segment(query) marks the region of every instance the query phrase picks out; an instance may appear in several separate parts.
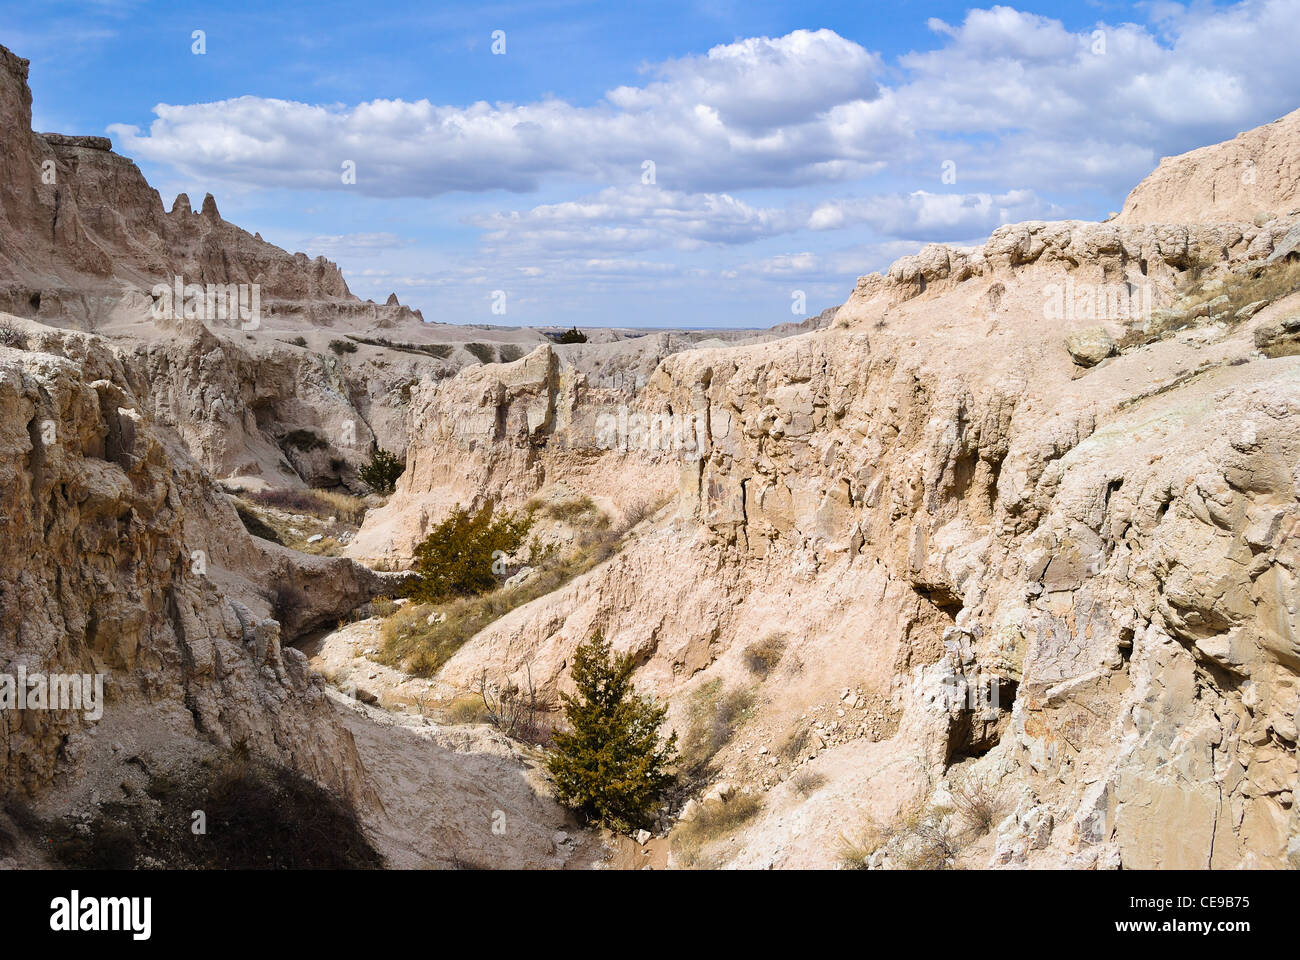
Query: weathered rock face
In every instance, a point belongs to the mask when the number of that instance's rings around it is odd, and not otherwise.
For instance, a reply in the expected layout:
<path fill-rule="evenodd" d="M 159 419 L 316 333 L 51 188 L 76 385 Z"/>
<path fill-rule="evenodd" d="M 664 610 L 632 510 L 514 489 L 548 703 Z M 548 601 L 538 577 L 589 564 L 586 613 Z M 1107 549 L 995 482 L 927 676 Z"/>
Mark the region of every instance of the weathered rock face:
<path fill-rule="evenodd" d="M 0 194 L 0 310 L 49 322 L 95 328 L 121 313 L 147 309 L 151 288 L 179 276 L 191 284 L 260 284 L 263 306 L 291 319 L 326 325 L 343 319 L 391 326 L 420 318 L 402 305 L 363 303 L 352 296 L 337 266 L 320 256 L 313 260 L 300 253 L 291 255 L 222 219 L 210 194 L 195 212 L 185 194 L 178 196 L 169 213 L 133 162 L 112 152 L 107 138 L 41 134 L 31 131 L 31 92 L 27 85 L 28 62 L 0 46 L 0 116 L 6 132 L 0 155 L 6 175 Z"/>
<path fill-rule="evenodd" d="M 1266 125 L 1241 133 L 1235 139 L 1162 160 L 1155 171 L 1130 193 L 1117 220 L 1123 223 L 1207 223 L 1217 221 L 1259 222 L 1300 212 L 1300 160 L 1295 149 L 1300 133 L 1300 109 Z"/>
<path fill-rule="evenodd" d="M 7 791 L 41 799 L 55 785 L 62 810 L 82 800 L 114 795 L 128 762 L 156 769 L 179 757 L 241 745 L 295 767 L 365 803 L 373 796 L 361 779 L 359 757 L 298 650 L 281 647 L 282 628 L 295 632 L 341 615 L 380 590 L 379 576 L 342 559 L 306 558 L 248 537 L 229 502 L 179 444 L 155 428 L 124 374 L 120 355 L 98 337 L 64 333 L 76 342 L 77 360 L 36 351 L 0 348 L 0 528 L 6 548 L 0 560 L 0 658 L 5 673 L 101 674 L 104 678 L 103 716 L 95 721 L 76 711 L 6 709 L 0 713 L 0 779 Z M 273 620 L 274 588 L 311 591 Z"/>
<path fill-rule="evenodd" d="M 620 496 L 599 478 L 674 468 L 677 507 L 604 566 L 487 627 L 453 657 L 439 677 L 465 686 L 484 668 L 563 688 L 574 647 L 598 628 L 638 658 L 642 683 L 669 699 L 680 730 L 692 692 L 711 680 L 758 689 L 758 713 L 723 759 L 723 775 L 762 793 L 766 809 L 723 854 L 737 865 L 825 865 L 836 858 L 836 833 L 867 816 L 885 824 L 912 803 L 942 805 L 949 777 L 979 776 L 1018 804 L 998 835 L 997 863 L 1154 867 L 1295 866 L 1300 836 L 1295 800 L 1300 671 L 1293 526 L 1300 515 L 1300 360 L 1284 343 L 1300 294 L 1227 311 L 1228 296 L 1185 300 L 1193 279 L 1229 292 L 1284 256 L 1292 222 L 1196 225 L 1024 224 L 1002 228 L 975 251 L 934 246 L 862 281 L 830 329 L 756 347 L 693 350 L 666 357 L 634 403 L 643 413 L 688 416 L 705 430 L 693 456 L 592 451 L 582 461 L 550 453 L 522 458 L 517 443 L 553 422 L 588 423 L 599 407 L 577 392 L 563 398 L 550 362 L 535 354 L 526 384 L 458 379 L 416 399 L 411 483 L 461 499 L 554 481 Z M 808 797 L 786 784 L 806 764 L 753 753 L 802 718 L 821 715 L 813 771 L 829 782 Z M 775 632 L 787 640 L 781 666 L 764 681 L 745 665 L 744 647 Z M 458 437 L 473 466 L 449 468 Z"/>
<path fill-rule="evenodd" d="M 601 415 L 616 417 L 620 404 L 628 404 L 635 391 L 636 371 L 626 378 L 610 372 L 604 379 L 631 386 L 598 388 L 588 386 L 588 377 L 560 358 L 562 349 L 547 345 L 512 363 L 469 367 L 452 379 L 424 383 L 412 393 L 410 435 L 420 439 L 409 448 L 406 470 L 389 505 L 368 514 L 365 524 L 348 549 L 349 556 L 386 566 L 405 566 L 428 529 L 455 506 L 472 507 L 488 501 L 515 509 L 553 480 L 563 476 L 594 497 L 621 502 L 658 495 L 672 479 L 673 464 L 604 449 L 596 424 Z M 590 348 L 580 358 L 590 362 Z"/>

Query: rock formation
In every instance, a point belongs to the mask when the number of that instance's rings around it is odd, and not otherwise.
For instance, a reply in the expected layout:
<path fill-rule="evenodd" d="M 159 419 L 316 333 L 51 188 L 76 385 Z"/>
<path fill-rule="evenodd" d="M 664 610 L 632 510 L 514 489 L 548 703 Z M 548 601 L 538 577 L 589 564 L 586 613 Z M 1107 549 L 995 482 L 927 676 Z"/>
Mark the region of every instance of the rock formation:
<path fill-rule="evenodd" d="M 702 450 L 602 450 L 593 431 L 602 398 L 546 350 L 508 369 L 466 373 L 414 398 L 411 466 L 394 499 L 357 538 L 363 550 L 404 522 L 398 553 L 449 506 L 484 496 L 520 500 L 555 481 L 615 504 L 675 472 L 674 501 L 612 561 L 485 628 L 451 659 L 438 679 L 467 687 L 482 668 L 563 688 L 574 647 L 598 628 L 638 659 L 642 683 L 670 700 L 680 731 L 693 693 L 713 681 L 754 689 L 760 705 L 723 756 L 723 777 L 762 797 L 764 812 L 716 855 L 738 866 L 830 865 L 846 822 L 890 826 L 911 808 L 949 820 L 957 782 L 984 782 L 1008 804 L 992 845 L 972 864 L 1170 867 L 1300 866 L 1300 825 L 1294 801 L 1300 656 L 1294 597 L 1300 407 L 1292 318 L 1300 303 L 1286 260 L 1298 213 L 1287 199 L 1300 142 L 1291 119 L 1164 164 L 1132 196 L 1117 223 L 1026 223 L 1000 228 L 977 250 L 933 245 L 862 281 L 827 329 L 760 346 L 692 350 L 665 357 L 633 404 L 646 415 L 689 416 L 705 426 Z M 1217 176 L 1255 149 L 1267 217 L 1227 200 Z M 787 643 L 777 671 L 764 679 L 744 665 L 747 645 L 775 633 Z M 815 718 L 817 730 L 807 756 L 776 758 L 783 733 Z M 907 865 L 909 840 L 894 834 L 871 855 L 871 865 Z M 1169 223 L 1147 208 L 1177 194 L 1173 215 L 1209 218 Z M 790 784 L 815 772 L 827 785 L 806 797 Z"/>
<path fill-rule="evenodd" d="M 155 286 L 182 275 L 186 283 L 260 283 L 265 307 L 289 316 L 302 315 L 319 324 L 342 314 L 398 322 L 414 315 L 398 304 L 363 304 L 351 295 L 337 266 L 320 257 L 310 261 L 303 253 L 291 255 L 223 220 L 210 193 L 196 213 L 185 194 L 178 196 L 168 212 L 133 162 L 112 152 L 107 138 L 42 134 L 31 131 L 31 94 L 26 82 L 28 62 L 0 48 L 0 112 L 8 131 L 0 153 L 6 176 L 0 195 L 0 270 L 5 280 L 0 296 L 0 309 L 11 313 L 96 328 L 125 306 L 138 306 Z"/>
<path fill-rule="evenodd" d="M 4 553 L 0 560 L 0 659 L 8 675 L 21 666 L 29 673 L 102 674 L 105 678 L 104 716 L 92 724 L 76 711 L 4 711 L 0 716 L 6 747 L 0 754 L 0 778 L 8 790 L 38 796 L 57 783 L 60 804 L 74 805 L 83 795 L 113 791 L 130 762 L 155 767 L 202 746 L 223 749 L 239 743 L 282 760 L 359 799 L 368 797 L 350 737 L 330 716 L 320 681 L 309 674 L 303 654 L 282 645 L 282 633 L 342 615 L 381 589 L 378 575 L 345 561 L 306 558 L 254 539 L 245 532 L 227 498 L 175 440 L 151 425 L 111 349 L 94 337 L 75 335 L 78 357 L 0 347 Z M 273 588 L 287 590 L 314 587 L 290 613 L 275 610 Z"/>

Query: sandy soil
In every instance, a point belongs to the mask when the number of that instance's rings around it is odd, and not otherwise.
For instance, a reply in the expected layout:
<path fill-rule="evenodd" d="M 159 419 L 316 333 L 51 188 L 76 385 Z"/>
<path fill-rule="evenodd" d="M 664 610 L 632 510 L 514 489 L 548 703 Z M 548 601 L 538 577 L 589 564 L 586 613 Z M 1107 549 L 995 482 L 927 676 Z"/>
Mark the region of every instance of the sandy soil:
<path fill-rule="evenodd" d="M 382 809 L 366 817 L 376 842 L 391 867 L 411 869 L 576 869 L 610 866 L 611 851 L 599 834 L 580 826 L 570 814 L 547 796 L 535 756 L 484 725 L 442 726 L 426 718 L 394 713 L 356 701 L 331 689 L 330 693 L 355 739 L 366 772 L 381 801 Z"/>

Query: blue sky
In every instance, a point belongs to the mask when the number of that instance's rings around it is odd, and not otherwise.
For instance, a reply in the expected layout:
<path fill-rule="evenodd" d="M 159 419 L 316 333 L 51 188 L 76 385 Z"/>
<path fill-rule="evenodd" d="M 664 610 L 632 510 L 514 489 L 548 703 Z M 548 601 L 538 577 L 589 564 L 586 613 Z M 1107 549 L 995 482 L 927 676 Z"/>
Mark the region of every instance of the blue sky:
<path fill-rule="evenodd" d="M 164 196 L 215 194 L 224 217 L 288 249 L 336 259 L 356 294 L 381 300 L 392 290 L 432 321 L 667 326 L 764 326 L 790 319 L 798 290 L 811 314 L 845 299 L 857 278 L 930 241 L 977 242 L 1002 222 L 1105 215 L 1161 157 L 1225 138 L 1300 107 L 1300 0 L 1245 0 L 1239 3 L 1032 3 L 983 7 L 919 0 L 885 3 L 657 2 L 649 3 L 168 3 L 51 1 L 0 4 L 0 42 L 30 60 L 36 128 L 110 135 Z M 506 291 L 506 316 L 490 313 L 496 290 Z M 494 31 L 504 31 L 504 53 L 493 53 Z M 195 54 L 193 31 L 202 29 L 205 53 Z"/>

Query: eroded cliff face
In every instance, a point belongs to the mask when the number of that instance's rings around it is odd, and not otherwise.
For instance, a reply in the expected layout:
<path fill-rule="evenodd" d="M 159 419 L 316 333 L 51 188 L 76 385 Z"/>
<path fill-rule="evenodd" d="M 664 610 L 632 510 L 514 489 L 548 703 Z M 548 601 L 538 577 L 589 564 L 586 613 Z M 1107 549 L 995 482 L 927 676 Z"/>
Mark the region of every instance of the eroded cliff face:
<path fill-rule="evenodd" d="M 672 482 L 676 465 L 666 457 L 648 459 L 603 442 L 596 429 L 601 417 L 614 418 L 632 402 L 647 370 L 653 371 L 661 358 L 683 347 L 664 334 L 659 350 L 628 357 L 611 354 L 603 365 L 600 348 L 579 350 L 544 345 L 514 363 L 473 366 L 444 381 L 425 380 L 410 395 L 409 437 L 420 439 L 409 446 L 406 469 L 389 504 L 371 513 L 347 552 L 350 557 L 386 567 L 406 567 L 429 528 L 456 506 L 476 507 L 486 502 L 516 509 L 539 491 L 560 479 L 606 504 L 661 499 Z"/>
<path fill-rule="evenodd" d="M 556 482 L 621 503 L 620 478 L 631 491 L 675 473 L 673 502 L 608 563 L 484 629 L 449 661 L 439 679 L 467 687 L 483 668 L 564 689 L 573 648 L 597 629 L 637 656 L 641 683 L 670 700 L 672 720 L 683 730 L 692 694 L 714 679 L 757 692 L 756 714 L 721 755 L 722 777 L 761 796 L 763 812 L 716 856 L 739 866 L 825 866 L 837 858 L 837 836 L 856 823 L 891 824 L 909 809 L 940 809 L 958 777 L 991 782 L 1012 809 L 978 864 L 1159 867 L 1300 866 L 1300 826 L 1294 801 L 1300 652 L 1294 584 L 1300 492 L 1300 360 L 1278 345 L 1300 303 L 1290 292 L 1227 310 L 1230 294 L 1285 266 L 1295 220 L 1287 215 L 1245 223 L 1132 225 L 1034 222 L 1002 228 L 974 251 L 933 246 L 860 283 L 829 329 L 762 346 L 688 351 L 665 358 L 633 404 L 648 415 L 687 415 L 705 428 L 700 452 L 603 450 L 595 440 L 599 402 L 566 384 L 566 367 L 541 351 L 509 376 L 460 377 L 416 398 L 411 469 L 387 513 L 427 520 L 456 502 Z M 764 678 L 745 665 L 745 646 L 775 633 L 787 642 L 778 668 Z M 773 755 L 784 731 L 818 717 L 810 760 Z M 900 866 L 903 854 L 885 843 L 871 863 Z M 805 769 L 824 781 L 811 795 L 791 783 Z M 562 419 L 568 455 L 549 449 Z"/>
<path fill-rule="evenodd" d="M 112 152 L 108 138 L 37 133 L 31 130 L 31 93 L 27 84 L 28 62 L 0 46 L 0 113 L 6 132 L 0 155 L 6 174 L 0 198 L 0 310 L 50 323 L 93 329 L 133 317 L 149 308 L 151 288 L 181 275 L 186 283 L 260 284 L 263 307 L 280 315 L 280 322 L 405 324 L 421 318 L 401 304 L 364 303 L 352 296 L 337 266 L 324 258 L 289 253 L 223 220 L 210 193 L 196 212 L 185 194 L 178 196 L 169 212 L 132 161 Z"/>
<path fill-rule="evenodd" d="M 775 553 L 833 580 L 857 579 L 875 595 L 859 621 L 864 660 L 906 643 L 920 663 L 895 662 L 894 688 L 873 690 L 904 710 L 902 749 L 923 750 L 939 778 L 954 760 L 990 751 L 981 761 L 1055 819 L 1051 853 L 1079 864 L 1106 857 L 1130 866 L 1284 865 L 1293 838 L 1298 647 L 1291 587 L 1296 504 L 1296 361 L 1252 359 L 1254 338 L 1245 330 L 1198 350 L 1175 343 L 1137 351 L 1073 382 L 1064 349 L 1020 351 L 954 379 L 955 358 L 939 347 L 909 361 L 900 342 L 881 333 L 864 342 L 789 346 L 781 357 L 724 362 L 722 373 L 704 357 L 683 357 L 661 370 L 668 395 L 683 401 L 707 382 L 712 453 L 698 477 L 686 481 L 684 509 L 734 545 L 742 565 Z M 918 666 L 1001 692 L 999 709 L 978 710 L 915 696 L 927 687 L 896 682 Z M 1133 367 L 1159 366 L 1171 381 L 1198 361 L 1216 365 L 1192 382 L 1144 400 L 1130 388 Z M 851 365 L 837 359 L 855 352 L 870 358 Z M 1006 857 L 1027 856 L 1011 840 Z"/>
<path fill-rule="evenodd" d="M 1242 133 L 1230 141 L 1162 159 L 1156 171 L 1131 192 L 1117 218 L 1121 223 L 1203 223 L 1217 221 L 1247 222 L 1294 214 L 1300 205 L 1300 160 L 1294 148 L 1300 133 L 1300 109 L 1273 122 Z"/>
<path fill-rule="evenodd" d="M 0 656 L 7 672 L 103 675 L 102 718 L 64 710 L 4 710 L 0 776 L 8 795 L 48 804 L 59 813 L 120 795 L 139 769 L 155 775 L 177 761 L 239 748 L 286 763 L 365 804 L 374 802 L 350 736 L 338 721 L 301 653 L 281 644 L 283 638 L 342 615 L 382 589 L 381 577 L 346 560 L 305 557 L 248 536 L 226 497 L 176 440 L 155 426 L 124 373 L 123 357 L 98 337 L 49 330 L 64 353 L 0 348 L 0 424 L 3 555 L 0 560 Z M 275 609 L 277 589 L 298 591 L 296 602 Z"/>

